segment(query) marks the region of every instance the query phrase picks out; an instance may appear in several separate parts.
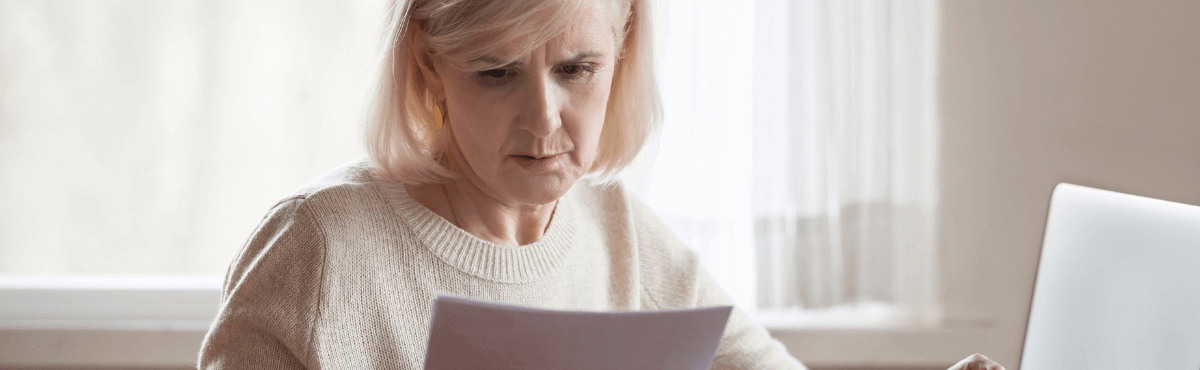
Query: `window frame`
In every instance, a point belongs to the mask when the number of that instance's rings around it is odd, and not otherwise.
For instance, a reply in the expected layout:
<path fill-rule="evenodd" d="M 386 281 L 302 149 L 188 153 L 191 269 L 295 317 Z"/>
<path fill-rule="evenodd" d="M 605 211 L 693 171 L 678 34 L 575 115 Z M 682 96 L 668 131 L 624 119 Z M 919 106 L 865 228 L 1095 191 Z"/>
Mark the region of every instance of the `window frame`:
<path fill-rule="evenodd" d="M 193 368 L 204 336 L 219 308 L 222 280 L 218 277 L 137 276 L 96 277 L 19 276 L 0 276 L 0 367 L 88 366 Z M 944 367 L 988 344 L 996 329 L 990 320 L 971 320 L 970 323 L 927 326 L 877 324 L 866 326 L 820 325 L 816 326 L 767 324 L 768 331 L 785 345 L 794 356 L 810 367 L 843 367 L 868 366 Z"/>

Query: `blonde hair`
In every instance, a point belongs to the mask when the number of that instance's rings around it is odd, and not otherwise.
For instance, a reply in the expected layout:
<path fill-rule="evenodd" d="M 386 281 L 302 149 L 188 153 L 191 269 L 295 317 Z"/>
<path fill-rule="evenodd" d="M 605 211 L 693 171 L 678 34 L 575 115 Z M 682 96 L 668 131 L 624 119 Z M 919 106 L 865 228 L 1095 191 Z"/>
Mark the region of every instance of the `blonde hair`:
<path fill-rule="evenodd" d="M 389 11 L 383 67 L 367 131 L 367 149 L 375 167 L 375 175 L 388 180 L 412 184 L 440 183 L 455 175 L 441 163 L 450 143 L 449 130 L 436 125 L 433 108 L 437 103 L 420 68 L 434 54 L 461 61 L 475 61 L 516 40 L 522 40 L 524 47 L 493 65 L 474 65 L 467 68 L 481 70 L 500 67 L 521 57 L 562 32 L 590 0 L 393 0 Z M 647 0 L 607 0 L 612 2 L 610 9 L 614 21 L 614 34 L 618 55 L 597 155 L 590 172 L 610 177 L 632 161 L 661 120 L 661 101 L 653 74 L 650 19 Z M 428 48 L 428 52 L 417 52 L 418 45 Z"/>

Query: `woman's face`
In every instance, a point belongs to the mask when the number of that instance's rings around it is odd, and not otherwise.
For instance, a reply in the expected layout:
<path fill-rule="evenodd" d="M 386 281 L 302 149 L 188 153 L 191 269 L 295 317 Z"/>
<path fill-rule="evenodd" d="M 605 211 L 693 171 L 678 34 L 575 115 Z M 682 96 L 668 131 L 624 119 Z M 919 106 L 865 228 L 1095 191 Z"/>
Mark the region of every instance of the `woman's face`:
<path fill-rule="evenodd" d="M 596 5 L 563 33 L 509 65 L 495 69 L 476 72 L 457 70 L 440 58 L 435 58 L 434 67 L 444 89 L 449 125 L 454 135 L 450 148 L 453 165 L 463 178 L 495 200 L 508 205 L 541 205 L 553 202 L 566 192 L 578 178 L 588 172 L 596 156 L 615 66 L 615 42 L 610 20 Z M 502 55 L 490 56 L 499 61 Z"/>

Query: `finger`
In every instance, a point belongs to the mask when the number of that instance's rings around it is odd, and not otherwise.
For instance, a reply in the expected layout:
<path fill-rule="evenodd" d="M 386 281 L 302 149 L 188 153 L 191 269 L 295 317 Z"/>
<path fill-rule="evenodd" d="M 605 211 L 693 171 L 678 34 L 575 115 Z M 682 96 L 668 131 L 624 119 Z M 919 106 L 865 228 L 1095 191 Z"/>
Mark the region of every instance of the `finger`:
<path fill-rule="evenodd" d="M 974 354 L 953 365 L 949 370 L 1004 370 L 1003 367 L 980 354 Z"/>
<path fill-rule="evenodd" d="M 993 363 L 992 361 L 985 356 L 981 354 L 976 353 L 969 357 L 972 361 L 971 362 L 970 370 L 992 370 L 989 365 Z"/>
<path fill-rule="evenodd" d="M 952 366 L 947 370 L 969 370 L 971 364 L 974 360 L 973 356 L 963 359 Z"/>
<path fill-rule="evenodd" d="M 1002 366 L 997 363 L 990 361 L 987 362 L 987 363 L 979 365 L 978 369 L 983 370 L 1005 370 Z"/>
<path fill-rule="evenodd" d="M 983 355 L 978 353 L 971 356 L 966 360 L 971 360 L 967 370 L 1005 370 L 1002 366 Z"/>

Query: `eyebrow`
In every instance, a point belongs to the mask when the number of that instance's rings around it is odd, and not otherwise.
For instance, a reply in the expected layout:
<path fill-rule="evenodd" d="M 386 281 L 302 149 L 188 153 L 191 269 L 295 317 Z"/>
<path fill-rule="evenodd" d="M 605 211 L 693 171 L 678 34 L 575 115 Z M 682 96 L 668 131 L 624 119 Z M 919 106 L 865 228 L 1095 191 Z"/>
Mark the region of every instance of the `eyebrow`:
<path fill-rule="evenodd" d="M 575 62 L 590 58 L 600 57 L 601 53 L 593 51 L 585 51 L 577 53 L 571 57 L 557 62 L 554 64 L 559 64 Z M 490 65 L 499 65 L 503 62 L 501 59 L 484 55 L 468 61 L 469 64 L 480 63 L 484 63 Z M 515 62 L 504 67 L 513 66 L 518 66 L 522 64 L 521 62 Z"/>
<path fill-rule="evenodd" d="M 569 58 L 565 60 L 562 60 L 555 64 L 559 64 L 569 62 L 577 62 L 585 59 L 599 57 L 601 56 L 601 53 L 593 51 L 586 51 L 577 53 L 574 57 Z"/>

